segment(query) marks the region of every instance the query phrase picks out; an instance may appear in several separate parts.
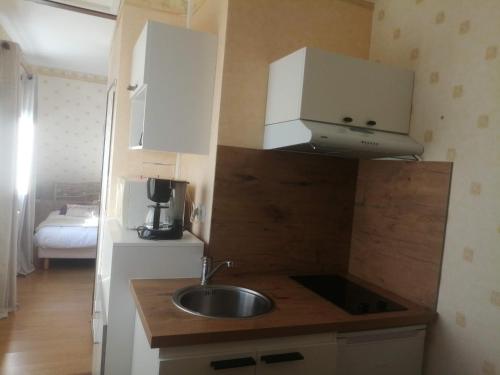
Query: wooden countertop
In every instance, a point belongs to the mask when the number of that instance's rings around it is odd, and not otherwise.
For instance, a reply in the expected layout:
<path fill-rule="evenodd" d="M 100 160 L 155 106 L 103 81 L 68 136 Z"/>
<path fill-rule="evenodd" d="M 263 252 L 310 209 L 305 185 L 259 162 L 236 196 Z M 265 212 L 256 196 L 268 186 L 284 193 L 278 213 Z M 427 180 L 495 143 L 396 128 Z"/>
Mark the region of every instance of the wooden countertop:
<path fill-rule="evenodd" d="M 351 276 L 346 277 L 408 308 L 404 311 L 361 315 L 351 315 L 292 280 L 283 275 L 247 275 L 217 278 L 213 283 L 235 285 L 253 289 L 266 295 L 272 299 L 275 305 L 271 312 L 251 319 L 218 319 L 201 317 L 189 314 L 174 306 L 171 297 L 176 289 L 199 283 L 199 279 L 139 279 L 131 281 L 131 289 L 137 309 L 151 347 L 155 348 L 264 338 L 329 332 L 333 331 L 340 332 L 386 328 L 430 323 L 435 318 L 436 313 Z"/>

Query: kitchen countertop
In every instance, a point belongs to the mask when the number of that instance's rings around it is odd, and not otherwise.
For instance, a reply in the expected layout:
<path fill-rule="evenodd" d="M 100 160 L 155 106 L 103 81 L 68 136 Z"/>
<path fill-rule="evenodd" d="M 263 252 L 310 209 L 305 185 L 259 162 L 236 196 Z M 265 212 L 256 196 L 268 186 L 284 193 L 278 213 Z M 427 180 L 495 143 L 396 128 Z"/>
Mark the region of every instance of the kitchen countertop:
<path fill-rule="evenodd" d="M 274 303 L 274 308 L 270 313 L 247 319 L 221 319 L 201 317 L 184 312 L 174 306 L 171 297 L 176 289 L 199 283 L 199 279 L 139 279 L 131 281 L 131 291 L 148 340 L 152 348 L 156 348 L 230 341 L 246 340 L 330 332 L 344 332 L 362 330 L 378 329 L 430 323 L 436 317 L 436 313 L 352 276 L 345 277 L 408 308 L 404 311 L 359 315 L 351 315 L 284 275 L 247 275 L 243 276 L 228 276 L 216 278 L 211 284 L 226 284 L 240 286 L 256 290 L 270 297 Z"/>

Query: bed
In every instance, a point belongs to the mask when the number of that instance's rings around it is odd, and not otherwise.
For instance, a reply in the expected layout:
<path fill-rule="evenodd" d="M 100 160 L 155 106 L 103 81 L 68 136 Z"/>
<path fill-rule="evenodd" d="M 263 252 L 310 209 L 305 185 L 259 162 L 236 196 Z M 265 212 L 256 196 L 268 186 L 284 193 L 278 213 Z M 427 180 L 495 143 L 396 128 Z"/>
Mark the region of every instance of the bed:
<path fill-rule="evenodd" d="M 39 259 L 43 259 L 43 265 L 45 269 L 49 268 L 50 260 L 55 258 L 74 259 L 96 259 L 98 223 L 98 209 L 97 202 L 93 200 L 92 204 L 81 203 L 77 204 L 71 203 L 67 203 L 63 204 L 61 209 L 51 211 L 44 220 L 40 222 L 35 231 L 34 238 L 34 242 L 37 249 L 37 254 Z M 54 203 L 75 200 L 81 202 L 81 197 L 74 197 L 67 198 L 68 187 L 61 188 L 61 184 L 57 184 L 55 190 L 54 199 Z M 74 189 L 73 185 L 70 189 Z"/>

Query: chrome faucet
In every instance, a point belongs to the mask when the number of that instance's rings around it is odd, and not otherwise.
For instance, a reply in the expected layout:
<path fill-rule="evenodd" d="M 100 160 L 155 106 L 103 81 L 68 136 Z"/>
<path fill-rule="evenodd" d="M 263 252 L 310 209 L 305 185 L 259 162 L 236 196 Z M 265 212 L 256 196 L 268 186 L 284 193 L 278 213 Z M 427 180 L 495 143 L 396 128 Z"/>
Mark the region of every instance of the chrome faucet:
<path fill-rule="evenodd" d="M 203 258 L 202 256 L 202 266 L 201 281 L 200 279 L 201 285 L 205 285 L 209 283 L 209 282 L 213 276 L 220 268 L 221 267 L 225 265 L 229 268 L 233 267 L 234 265 L 233 261 L 229 260 L 228 260 L 221 262 L 214 267 L 212 267 L 212 259 L 209 257 L 204 256 Z"/>

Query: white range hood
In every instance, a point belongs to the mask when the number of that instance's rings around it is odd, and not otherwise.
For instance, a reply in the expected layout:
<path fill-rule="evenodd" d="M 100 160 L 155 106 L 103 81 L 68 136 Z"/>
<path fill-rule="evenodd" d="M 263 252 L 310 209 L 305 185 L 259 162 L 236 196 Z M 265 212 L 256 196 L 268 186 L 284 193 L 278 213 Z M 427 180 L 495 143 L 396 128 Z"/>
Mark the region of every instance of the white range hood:
<path fill-rule="evenodd" d="M 301 152 L 328 154 L 334 156 L 353 158 L 369 159 L 387 157 L 404 157 L 410 155 L 421 155 L 424 150 L 422 146 L 407 135 L 340 125 L 330 124 L 304 120 L 292 121 L 265 126 L 264 149 L 277 149 Z"/>
<path fill-rule="evenodd" d="M 423 154 L 424 147 L 408 136 L 412 103 L 414 72 L 311 48 L 303 48 L 270 64 L 264 140 L 263 148 L 327 154 L 344 157 L 361 158 L 403 157 Z"/>

